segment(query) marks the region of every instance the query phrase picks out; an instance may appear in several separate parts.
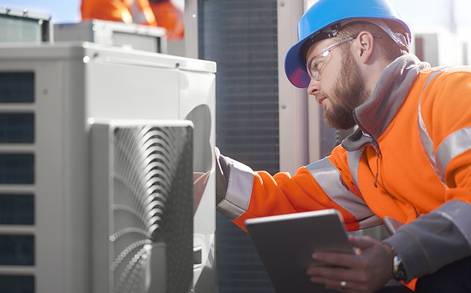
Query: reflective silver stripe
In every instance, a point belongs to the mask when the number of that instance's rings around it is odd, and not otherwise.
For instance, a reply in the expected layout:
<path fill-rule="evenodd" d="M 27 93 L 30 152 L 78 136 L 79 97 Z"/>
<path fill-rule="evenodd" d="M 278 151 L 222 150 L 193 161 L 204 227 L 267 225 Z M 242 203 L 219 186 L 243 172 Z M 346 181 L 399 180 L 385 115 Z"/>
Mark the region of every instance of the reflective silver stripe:
<path fill-rule="evenodd" d="M 332 165 L 328 158 L 324 158 L 309 165 L 307 167 L 311 174 L 324 191 L 333 201 L 347 210 L 360 222 L 365 219 L 371 217 L 372 212 L 361 198 L 349 191 L 343 184 L 341 180 L 340 174 L 336 167 Z"/>
<path fill-rule="evenodd" d="M 360 226 L 360 230 L 355 231 L 351 232 L 348 232 L 349 235 L 358 237 L 359 236 L 368 236 L 379 241 L 383 240 L 389 236 L 389 234 L 383 224 L 382 220 L 377 217 L 375 217 L 377 221 L 374 223 L 368 226 L 364 227 Z"/>
<path fill-rule="evenodd" d="M 371 216 L 359 222 L 359 227 L 360 229 L 364 229 L 382 225 L 383 224 L 383 220 L 371 212 L 372 214 Z"/>
<path fill-rule="evenodd" d="M 232 203 L 229 201 L 225 199 L 223 199 L 217 206 L 219 211 L 225 216 L 229 219 L 233 220 L 237 218 L 242 215 L 245 211 Z"/>
<path fill-rule="evenodd" d="M 445 179 L 445 174 L 446 168 L 451 160 L 456 157 L 468 150 L 471 149 L 471 127 L 467 127 L 457 131 L 448 136 L 443 142 L 439 145 L 437 153 L 437 164 L 441 177 L 444 182 Z"/>
<path fill-rule="evenodd" d="M 439 170 L 437 166 L 436 159 L 433 149 L 433 143 L 429 135 L 422 117 L 421 111 L 421 107 L 422 95 L 426 88 L 430 83 L 437 75 L 441 73 L 441 71 L 433 71 L 428 77 L 424 83 L 422 90 L 419 96 L 418 103 L 418 120 L 420 136 L 423 146 L 426 152 L 428 158 L 436 174 L 441 178 Z"/>
<path fill-rule="evenodd" d="M 237 161 L 231 161 L 230 170 L 230 174 L 228 182 L 228 186 L 225 198 L 218 204 L 218 208 L 227 216 L 232 219 L 236 218 L 245 212 L 248 208 L 253 187 L 254 171 L 249 167 Z"/>
<path fill-rule="evenodd" d="M 451 200 L 446 203 L 434 211 L 432 213 L 439 213 L 443 217 L 447 219 L 453 223 L 459 230 L 467 241 L 471 249 L 471 217 L 469 216 L 471 213 L 471 205 L 467 203 L 460 200 Z"/>
<path fill-rule="evenodd" d="M 421 106 L 419 101 L 418 113 L 419 113 L 418 119 L 420 134 L 421 140 L 424 148 L 426 152 L 427 156 L 435 171 L 438 173 L 438 170 L 436 161 L 433 150 L 433 144 L 431 139 L 429 135 L 422 117 L 421 112 Z"/>
<path fill-rule="evenodd" d="M 130 6 L 131 15 L 132 15 L 134 24 L 135 23 L 141 24 L 145 24 L 147 23 L 147 19 L 144 12 L 142 11 L 137 2 L 137 0 L 133 0 Z"/>
<path fill-rule="evenodd" d="M 358 182 L 359 164 L 363 151 L 363 147 L 362 149 L 354 151 L 349 151 L 348 154 L 348 162 L 350 173 L 354 182 L 358 189 L 359 187 Z"/>

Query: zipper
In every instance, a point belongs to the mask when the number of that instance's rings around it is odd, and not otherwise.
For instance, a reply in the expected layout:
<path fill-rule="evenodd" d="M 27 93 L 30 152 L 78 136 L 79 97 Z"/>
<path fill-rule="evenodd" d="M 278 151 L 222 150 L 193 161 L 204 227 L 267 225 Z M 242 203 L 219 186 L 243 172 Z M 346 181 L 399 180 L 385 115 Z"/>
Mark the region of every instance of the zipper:
<path fill-rule="evenodd" d="M 374 185 L 377 189 L 378 185 L 380 172 L 380 165 L 382 157 L 382 155 L 379 145 L 375 139 L 373 137 L 373 141 L 372 145 L 375 151 L 377 156 L 376 161 L 376 169 Z"/>
<path fill-rule="evenodd" d="M 376 139 L 364 130 L 365 129 L 361 124 L 357 118 L 356 112 L 354 110 L 353 115 L 354 120 L 364 135 L 370 136 L 372 140 L 371 144 L 377 156 L 376 161 L 376 168 L 374 185 L 376 189 L 378 186 L 380 169 L 380 165 L 382 157 L 382 154 L 378 143 Z"/>

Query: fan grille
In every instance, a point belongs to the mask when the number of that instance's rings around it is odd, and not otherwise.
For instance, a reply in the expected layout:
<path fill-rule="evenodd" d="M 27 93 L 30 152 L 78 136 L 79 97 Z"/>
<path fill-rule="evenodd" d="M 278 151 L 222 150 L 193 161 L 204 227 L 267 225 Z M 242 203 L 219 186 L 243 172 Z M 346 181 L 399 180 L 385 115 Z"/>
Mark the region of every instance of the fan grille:
<path fill-rule="evenodd" d="M 124 127 L 114 129 L 113 196 L 113 226 L 109 240 L 113 251 L 111 267 L 113 275 L 114 293 L 147 292 L 153 275 L 164 273 L 167 293 L 188 292 L 192 282 L 193 197 L 192 192 L 192 134 L 191 127 Z M 152 247 L 157 244 L 166 244 L 166 268 L 151 267 Z M 163 272 L 155 270 L 167 270 Z"/>

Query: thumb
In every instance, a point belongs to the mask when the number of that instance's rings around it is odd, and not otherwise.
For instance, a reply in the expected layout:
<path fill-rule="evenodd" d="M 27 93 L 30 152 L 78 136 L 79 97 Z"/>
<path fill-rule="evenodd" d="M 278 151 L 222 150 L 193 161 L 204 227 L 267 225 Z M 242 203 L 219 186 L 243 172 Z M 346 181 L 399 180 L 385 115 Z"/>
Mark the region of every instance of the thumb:
<path fill-rule="evenodd" d="M 351 236 L 349 239 L 350 243 L 355 247 L 360 249 L 363 250 L 375 245 L 377 241 L 369 237 L 362 236 L 358 237 Z"/>

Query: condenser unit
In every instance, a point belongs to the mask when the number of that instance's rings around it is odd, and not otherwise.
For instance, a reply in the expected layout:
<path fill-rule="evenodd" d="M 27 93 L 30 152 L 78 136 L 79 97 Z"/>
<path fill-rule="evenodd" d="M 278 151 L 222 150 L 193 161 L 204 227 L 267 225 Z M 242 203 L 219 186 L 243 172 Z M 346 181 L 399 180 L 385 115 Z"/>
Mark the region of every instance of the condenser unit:
<path fill-rule="evenodd" d="M 48 42 L 52 42 L 52 24 L 50 15 L 25 9 L 23 10 L 0 6 L 0 43 L 9 42 L 36 42 L 34 43 Z"/>
<path fill-rule="evenodd" d="M 76 23 L 60 23 L 54 25 L 54 41 L 58 42 L 71 41 L 93 42 L 99 44 L 111 46 L 124 47 L 147 51 L 157 53 L 167 53 L 167 41 L 165 29 L 158 27 L 154 27 L 136 24 L 128 24 L 117 22 L 101 20 L 88 20 Z"/>
<path fill-rule="evenodd" d="M 0 160 L 0 208 L 5 211 L 0 218 L 0 288 L 10 288 L 12 292 L 25 288 L 22 292 L 51 293 L 102 293 L 93 291 L 92 272 L 95 264 L 92 257 L 92 245 L 96 239 L 92 235 L 93 228 L 91 191 L 93 165 L 90 161 L 90 120 L 190 120 L 194 126 L 193 158 L 193 179 L 195 187 L 192 216 L 193 220 L 193 288 L 201 288 L 197 292 L 214 292 L 215 181 L 213 156 L 214 134 L 215 63 L 146 52 L 107 47 L 89 43 L 79 44 L 56 43 L 48 45 L 7 45 L 0 47 Z"/>

